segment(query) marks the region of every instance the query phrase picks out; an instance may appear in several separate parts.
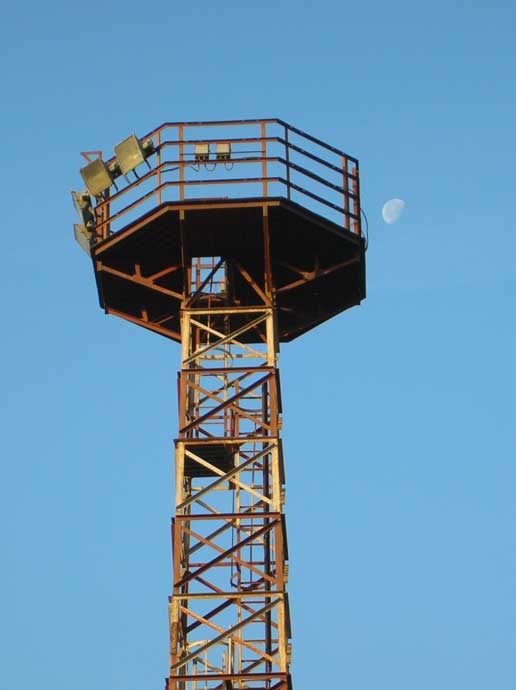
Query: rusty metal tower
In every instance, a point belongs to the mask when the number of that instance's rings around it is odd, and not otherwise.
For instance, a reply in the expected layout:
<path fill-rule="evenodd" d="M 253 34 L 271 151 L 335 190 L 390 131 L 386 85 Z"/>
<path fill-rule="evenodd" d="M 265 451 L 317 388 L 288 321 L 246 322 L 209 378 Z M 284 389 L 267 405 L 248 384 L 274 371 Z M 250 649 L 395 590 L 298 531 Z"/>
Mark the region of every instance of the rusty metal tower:
<path fill-rule="evenodd" d="M 100 151 L 83 153 L 88 162 L 81 170 L 87 189 L 72 195 L 83 222 L 75 226 L 75 236 L 92 259 L 102 309 L 181 343 L 181 366 L 178 376 L 178 433 L 175 442 L 175 515 L 172 521 L 173 587 L 170 602 L 170 667 L 165 690 L 228 690 L 234 688 L 285 690 L 290 687 L 291 629 L 287 594 L 288 556 L 284 513 L 285 479 L 281 438 L 281 399 L 277 361 L 278 347 L 365 298 L 365 243 L 361 233 L 358 160 L 278 119 L 166 123 L 140 139 L 133 134 L 115 147 L 115 156 L 105 161 Z M 300 395 L 304 375 L 299 371 Z"/>

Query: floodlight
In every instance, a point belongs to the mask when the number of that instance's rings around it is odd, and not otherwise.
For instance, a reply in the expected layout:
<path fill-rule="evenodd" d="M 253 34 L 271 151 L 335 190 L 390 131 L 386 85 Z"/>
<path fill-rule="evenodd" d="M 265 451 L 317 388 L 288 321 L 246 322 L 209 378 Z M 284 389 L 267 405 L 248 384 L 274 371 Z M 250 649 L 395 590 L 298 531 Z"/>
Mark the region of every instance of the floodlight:
<path fill-rule="evenodd" d="M 209 143 L 196 143 L 195 146 L 195 151 L 194 153 L 196 161 L 205 161 L 209 160 L 210 150 Z"/>
<path fill-rule="evenodd" d="M 105 162 L 101 158 L 97 158 L 89 163 L 84 167 L 80 169 L 81 175 L 91 195 L 95 196 L 98 195 L 109 188 L 113 181 L 113 174 L 110 170 Z"/>
<path fill-rule="evenodd" d="M 220 161 L 225 161 L 230 160 L 231 156 L 231 144 L 228 142 L 220 142 L 216 144 L 216 159 Z"/>
<path fill-rule="evenodd" d="M 90 249 L 92 234 L 84 225 L 80 224 L 74 224 L 74 235 L 76 240 L 83 250 L 89 255 L 91 255 L 91 251 Z"/>
<path fill-rule="evenodd" d="M 110 163 L 108 167 L 114 186 L 118 189 L 116 185 L 115 178 L 120 176 L 122 174 L 121 171 L 120 166 L 117 160 L 116 159 Z"/>
<path fill-rule="evenodd" d="M 93 209 L 91 197 L 87 191 L 80 192 L 72 191 L 71 193 L 75 207 L 82 220 L 85 227 L 90 229 L 95 226 L 95 215 Z"/>
<path fill-rule="evenodd" d="M 141 141 L 137 138 L 135 134 L 132 134 L 114 147 L 115 154 L 122 174 L 126 175 L 130 171 L 134 170 L 137 166 L 145 161 L 145 152 Z"/>
<path fill-rule="evenodd" d="M 144 151 L 145 157 L 146 158 L 148 157 L 156 151 L 156 148 L 153 139 L 150 137 L 142 141 L 142 146 Z"/>

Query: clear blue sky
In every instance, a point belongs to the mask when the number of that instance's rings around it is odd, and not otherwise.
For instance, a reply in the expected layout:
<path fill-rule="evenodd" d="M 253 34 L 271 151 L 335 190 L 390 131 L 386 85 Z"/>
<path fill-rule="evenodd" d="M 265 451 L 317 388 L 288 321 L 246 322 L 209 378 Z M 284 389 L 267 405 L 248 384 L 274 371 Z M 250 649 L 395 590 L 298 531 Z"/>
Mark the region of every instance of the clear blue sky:
<path fill-rule="evenodd" d="M 513 690 L 516 684 L 515 427 L 515 91 L 515 6 L 508 1 L 432 2 L 163 2 L 37 3 L 31 0 L 3 7 L 0 31 L 2 74 L 2 330 L 2 469 L 0 487 L 0 687 L 11 690 L 161 690 L 168 659 L 167 597 L 170 590 L 169 518 L 172 512 L 172 440 L 176 432 L 176 374 L 180 351 L 175 344 L 111 317 L 99 310 L 91 266 L 71 236 L 75 214 L 68 191 L 79 186 L 80 150 L 108 149 L 132 131 L 142 134 L 166 120 L 269 116 L 282 118 L 350 152 L 361 160 L 363 205 L 370 222 L 367 301 L 281 350 L 284 407 L 295 690 L 331 687 L 359 690 Z M 381 204 L 395 195 L 408 202 L 402 221 L 389 227 L 381 221 Z"/>

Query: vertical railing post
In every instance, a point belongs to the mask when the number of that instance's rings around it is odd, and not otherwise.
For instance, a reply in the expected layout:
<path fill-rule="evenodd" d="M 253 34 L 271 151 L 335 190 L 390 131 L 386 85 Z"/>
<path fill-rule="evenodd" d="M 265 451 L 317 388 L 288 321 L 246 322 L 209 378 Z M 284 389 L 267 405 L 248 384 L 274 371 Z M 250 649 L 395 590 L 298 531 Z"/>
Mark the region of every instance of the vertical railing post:
<path fill-rule="evenodd" d="M 290 174 L 290 156 L 289 133 L 288 127 L 286 124 L 284 128 L 285 148 L 286 171 L 287 187 L 287 197 L 290 201 L 291 197 L 291 188 L 290 183 L 291 185 Z"/>
<path fill-rule="evenodd" d="M 101 239 L 105 239 L 109 236 L 110 232 L 110 226 L 109 222 L 110 212 L 110 205 L 109 201 L 110 195 L 110 191 L 108 188 L 104 193 L 99 195 L 97 198 L 97 206 L 99 203 L 103 205 L 102 206 L 100 217 L 101 218 L 96 221 L 100 220 L 102 227 Z"/>
<path fill-rule="evenodd" d="M 184 182 L 185 178 L 184 171 L 184 127 L 181 123 L 178 128 L 179 150 L 179 154 L 178 158 L 179 162 L 179 178 L 180 182 L 179 189 L 180 200 L 183 201 L 184 199 Z"/>
<path fill-rule="evenodd" d="M 261 147 L 262 169 L 262 194 L 265 198 L 268 194 L 268 187 L 267 178 L 268 174 L 267 169 L 267 153 L 266 130 L 266 123 L 262 121 L 260 124 L 261 140 Z"/>
<path fill-rule="evenodd" d="M 161 129 L 159 129 L 157 133 L 157 195 L 157 202 L 159 206 L 162 202 L 161 181 L 162 183 L 161 164 L 162 159 L 161 154 Z"/>
<path fill-rule="evenodd" d="M 343 182 L 343 197 L 344 219 L 344 228 L 348 230 L 350 229 L 349 216 L 349 190 L 348 167 L 348 160 L 346 156 L 342 156 Z"/>
<path fill-rule="evenodd" d="M 353 223 L 354 231 L 357 235 L 361 235 L 361 222 L 360 213 L 361 215 L 359 196 L 359 183 L 358 160 L 355 165 L 352 169 L 353 181 L 352 189 L 353 187 L 354 200 L 353 207 L 356 218 L 355 218 Z"/>

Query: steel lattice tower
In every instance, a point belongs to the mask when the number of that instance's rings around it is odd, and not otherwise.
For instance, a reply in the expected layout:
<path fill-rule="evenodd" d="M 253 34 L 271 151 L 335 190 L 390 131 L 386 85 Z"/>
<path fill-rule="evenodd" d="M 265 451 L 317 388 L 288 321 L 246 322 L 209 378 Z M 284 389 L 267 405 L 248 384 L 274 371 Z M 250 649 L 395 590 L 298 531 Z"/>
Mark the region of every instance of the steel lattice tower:
<path fill-rule="evenodd" d="M 140 140 L 133 135 L 114 148 L 117 156 L 104 162 L 100 152 L 85 152 L 89 162 L 81 171 L 89 191 L 72 194 L 83 223 L 75 227 L 76 237 L 92 257 L 101 306 L 109 312 L 181 343 L 181 366 L 178 376 L 179 431 L 175 443 L 175 515 L 172 521 L 173 587 L 169 605 L 170 635 L 170 668 L 165 690 L 208 690 L 238 688 L 285 690 L 290 687 L 291 632 L 287 591 L 288 557 L 284 512 L 285 479 L 281 438 L 281 399 L 277 359 L 280 342 L 289 341 L 341 311 L 359 303 L 365 295 L 365 244 L 361 234 L 357 160 L 278 119 L 220 122 L 166 123 Z M 205 196 L 206 189 L 227 192 L 226 196 Z M 146 161 L 149 170 L 136 175 L 135 168 Z M 244 165 L 246 177 L 237 175 Z"/>

